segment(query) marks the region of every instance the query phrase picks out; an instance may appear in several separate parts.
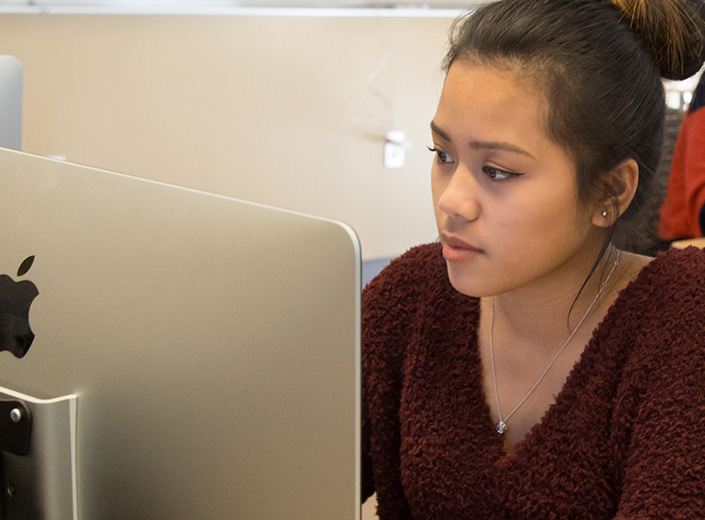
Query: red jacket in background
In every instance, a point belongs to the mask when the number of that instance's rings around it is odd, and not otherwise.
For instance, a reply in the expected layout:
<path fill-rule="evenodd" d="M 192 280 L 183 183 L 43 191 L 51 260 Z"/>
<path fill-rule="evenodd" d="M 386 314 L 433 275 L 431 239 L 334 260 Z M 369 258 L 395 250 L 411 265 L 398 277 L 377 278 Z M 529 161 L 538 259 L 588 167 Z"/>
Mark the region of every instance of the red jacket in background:
<path fill-rule="evenodd" d="M 668 192 L 660 211 L 658 234 L 662 239 L 673 240 L 700 237 L 704 236 L 705 221 L 705 74 L 703 74 L 695 90 L 692 102 L 688 111 L 684 118 L 676 144 L 669 177 Z"/>

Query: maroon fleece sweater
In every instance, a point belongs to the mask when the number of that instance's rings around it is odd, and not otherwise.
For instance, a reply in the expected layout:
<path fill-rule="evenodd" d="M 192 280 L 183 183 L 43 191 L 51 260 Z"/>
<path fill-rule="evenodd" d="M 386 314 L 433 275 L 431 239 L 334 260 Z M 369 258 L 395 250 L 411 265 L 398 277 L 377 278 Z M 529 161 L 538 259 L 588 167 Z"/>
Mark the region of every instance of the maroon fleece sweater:
<path fill-rule="evenodd" d="M 377 491 L 379 519 L 464 519 L 705 519 L 705 253 L 697 248 L 660 253 L 619 296 L 597 329 L 548 412 L 509 456 L 505 453 L 501 437 L 495 432 L 483 389 L 476 337 L 479 313 L 478 300 L 458 293 L 451 287 L 438 243 L 417 247 L 394 261 L 364 289 L 363 302 L 363 498 Z"/>

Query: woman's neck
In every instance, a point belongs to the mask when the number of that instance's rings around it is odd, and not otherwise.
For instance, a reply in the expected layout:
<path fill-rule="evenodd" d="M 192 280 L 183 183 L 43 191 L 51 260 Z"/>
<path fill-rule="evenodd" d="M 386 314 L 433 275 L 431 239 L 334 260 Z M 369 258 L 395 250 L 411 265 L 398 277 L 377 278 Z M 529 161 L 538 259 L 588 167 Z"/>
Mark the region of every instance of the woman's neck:
<path fill-rule="evenodd" d="M 586 324 L 596 325 L 590 317 L 601 317 L 616 296 L 620 270 L 619 252 L 610 247 L 600 260 L 588 279 L 593 264 L 584 261 L 582 266 L 566 265 L 563 269 L 553 273 L 550 279 L 492 297 L 483 298 L 483 311 L 488 310 L 490 305 L 494 305 L 494 320 L 501 328 L 503 337 L 530 339 L 536 345 L 552 346 L 567 338 L 585 316 Z M 489 312 L 482 312 L 486 317 Z"/>

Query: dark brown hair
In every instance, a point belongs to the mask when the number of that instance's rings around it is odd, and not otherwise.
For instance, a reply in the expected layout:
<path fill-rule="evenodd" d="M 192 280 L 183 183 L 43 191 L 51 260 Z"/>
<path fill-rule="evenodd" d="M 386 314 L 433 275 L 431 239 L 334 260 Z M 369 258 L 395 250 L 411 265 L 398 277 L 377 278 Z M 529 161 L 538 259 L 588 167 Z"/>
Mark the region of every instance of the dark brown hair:
<path fill-rule="evenodd" d="M 444 61 L 446 72 L 457 59 L 467 59 L 486 65 L 511 68 L 532 79 L 547 101 L 546 129 L 549 136 L 572 155 L 578 172 L 578 184 L 581 201 L 593 201 L 603 188 L 602 175 L 627 159 L 633 158 L 639 166 L 639 184 L 633 202 L 611 228 L 616 244 L 629 249 L 639 227 L 639 218 L 661 156 L 665 107 L 664 91 L 661 78 L 683 79 L 696 73 L 705 59 L 705 11 L 702 0 L 509 0 L 500 1 L 482 6 L 456 22 L 451 31 L 449 50 Z"/>

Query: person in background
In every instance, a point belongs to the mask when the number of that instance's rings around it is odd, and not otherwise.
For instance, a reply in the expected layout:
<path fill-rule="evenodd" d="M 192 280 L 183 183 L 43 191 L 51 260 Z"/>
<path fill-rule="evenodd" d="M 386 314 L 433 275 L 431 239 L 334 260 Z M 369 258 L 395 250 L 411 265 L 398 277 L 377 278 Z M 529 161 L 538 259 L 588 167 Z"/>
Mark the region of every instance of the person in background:
<path fill-rule="evenodd" d="M 627 251 L 661 156 L 665 103 L 662 77 L 681 80 L 698 72 L 705 58 L 705 9 L 701 0 L 501 0 L 477 8 L 454 25 L 444 67 L 446 75 L 436 113 L 431 122 L 431 188 L 439 241 L 415 247 L 394 260 L 365 287 L 363 295 L 362 499 L 376 493 L 380 520 L 702 519 L 705 514 L 705 251 L 694 247 L 660 253 L 655 259 Z"/>
<path fill-rule="evenodd" d="M 671 241 L 701 237 L 705 236 L 705 74 L 702 74 L 696 87 L 690 106 L 683 120 L 676 144 L 672 161 L 666 197 L 660 209 L 658 234 L 661 239 Z"/>

